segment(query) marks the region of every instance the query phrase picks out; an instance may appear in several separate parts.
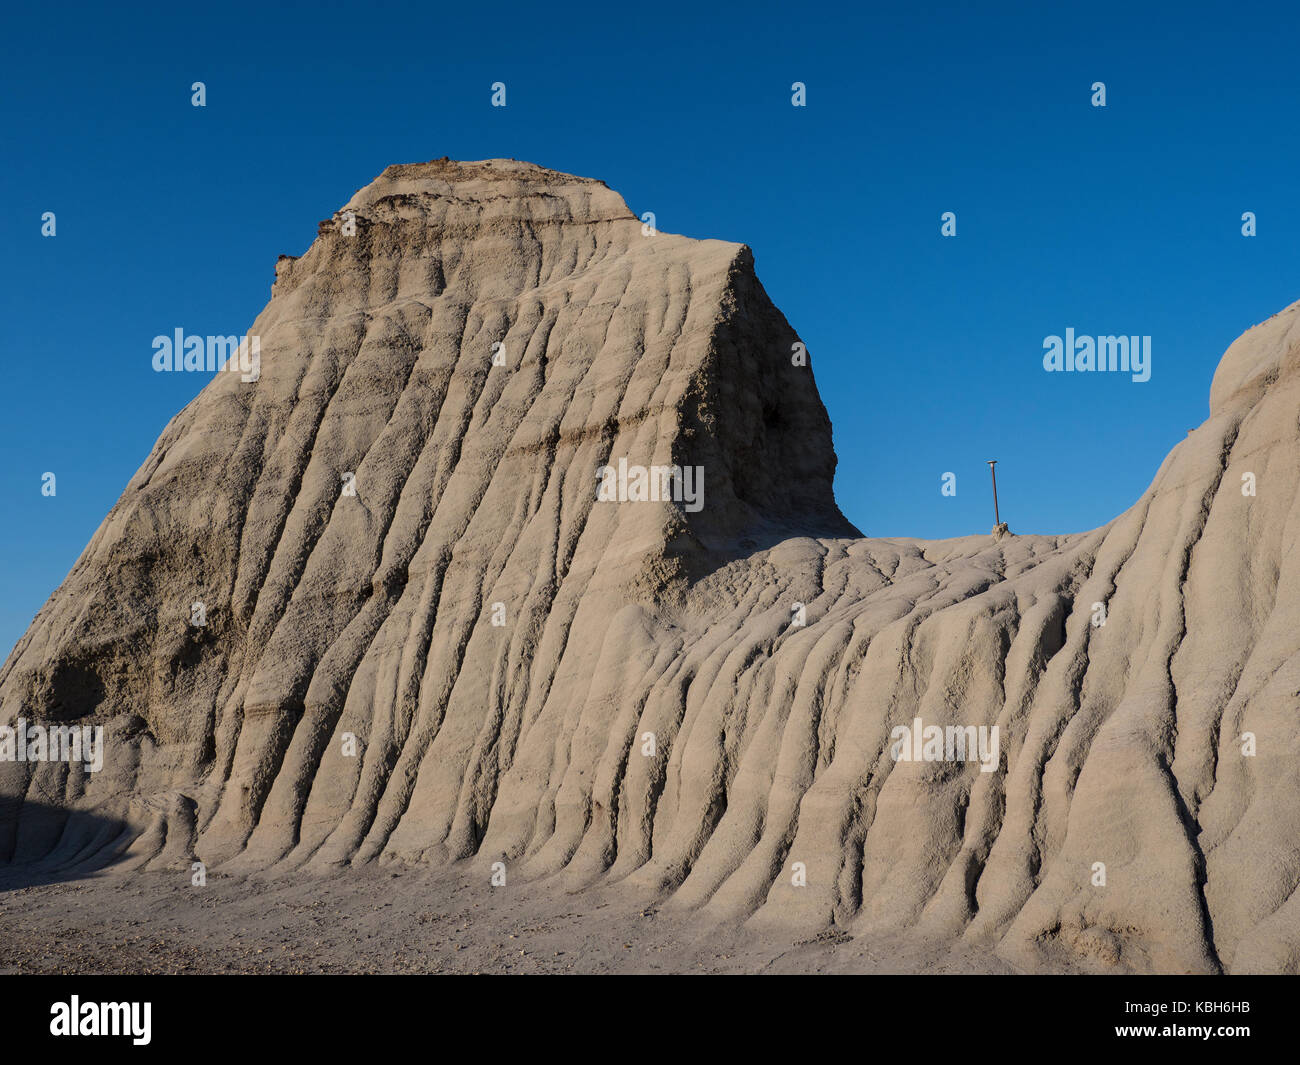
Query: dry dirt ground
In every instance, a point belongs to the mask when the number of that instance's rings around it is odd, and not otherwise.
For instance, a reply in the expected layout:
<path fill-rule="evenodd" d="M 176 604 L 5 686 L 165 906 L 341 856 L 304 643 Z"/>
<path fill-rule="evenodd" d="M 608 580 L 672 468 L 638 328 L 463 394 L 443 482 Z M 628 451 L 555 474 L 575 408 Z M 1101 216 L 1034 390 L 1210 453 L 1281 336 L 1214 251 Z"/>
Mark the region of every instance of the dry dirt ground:
<path fill-rule="evenodd" d="M 0 874 L 0 974 L 377 973 L 1010 973 L 1016 971 L 984 949 L 898 938 L 867 940 L 832 932 L 805 939 L 628 906 L 614 888 L 570 894 L 544 881 L 492 888 L 460 867 L 445 870 L 361 868 L 334 877 L 266 880 L 209 875 L 206 887 L 191 887 L 187 873 L 102 874 L 64 882 L 24 885 Z"/>

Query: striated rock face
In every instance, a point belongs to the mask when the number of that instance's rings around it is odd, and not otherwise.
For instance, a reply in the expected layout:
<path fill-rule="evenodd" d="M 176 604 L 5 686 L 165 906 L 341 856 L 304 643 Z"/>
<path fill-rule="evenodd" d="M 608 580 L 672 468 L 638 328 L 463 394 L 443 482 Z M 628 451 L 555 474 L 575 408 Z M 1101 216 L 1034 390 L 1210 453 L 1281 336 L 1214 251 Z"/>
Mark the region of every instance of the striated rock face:
<path fill-rule="evenodd" d="M 0 859 L 66 868 L 120 854 L 120 868 L 168 868 L 196 857 L 238 871 L 325 870 L 372 860 L 506 862 L 514 875 L 622 882 L 629 893 L 788 928 L 898 929 L 985 941 L 1017 963 L 1167 971 L 1295 971 L 1300 965 L 1300 563 L 1294 507 L 1300 475 L 1300 304 L 1248 332 L 1226 354 L 1213 382 L 1210 419 L 1171 452 L 1144 497 L 1106 527 L 1076 536 L 976 536 L 941 542 L 863 539 L 834 505 L 831 429 L 808 367 L 791 362 L 797 336 L 764 294 L 745 246 L 644 232 L 619 196 L 597 182 L 502 160 L 391 167 L 326 223 L 302 259 L 281 258 L 271 301 L 249 331 L 261 339 L 261 378 L 222 372 L 175 419 L 0 673 L 0 719 L 106 726 L 104 770 L 0 760 Z M 923 725 L 998 727 L 994 761 L 897 760 L 893 731 Z M 702 469 L 703 500 L 597 501 L 599 467 Z"/>

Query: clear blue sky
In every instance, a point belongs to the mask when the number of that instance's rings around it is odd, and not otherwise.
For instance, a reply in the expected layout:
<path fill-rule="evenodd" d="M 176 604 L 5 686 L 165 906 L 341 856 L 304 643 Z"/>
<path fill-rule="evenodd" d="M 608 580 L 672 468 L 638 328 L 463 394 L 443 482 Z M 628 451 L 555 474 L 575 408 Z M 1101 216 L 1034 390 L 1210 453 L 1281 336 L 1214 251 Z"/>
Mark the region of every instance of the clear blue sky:
<path fill-rule="evenodd" d="M 1140 496 L 1166 452 L 1205 417 L 1210 379 L 1224 347 L 1243 330 L 1300 297 L 1300 151 L 1297 16 L 1290 4 L 963 4 L 926 12 L 905 4 L 393 4 L 21 5 L 7 10 L 0 75 L 6 356 L 0 434 L 5 521 L 0 522 L 0 655 L 10 647 L 71 566 L 165 424 L 206 382 L 206 375 L 153 373 L 151 339 L 179 327 L 196 334 L 243 333 L 267 300 L 277 254 L 302 254 L 323 220 L 391 162 L 512 157 L 604 180 L 666 231 L 749 243 L 768 291 L 806 342 L 835 430 L 838 499 L 845 514 L 869 535 L 947 537 L 991 528 L 986 458 L 998 457 L 1003 516 L 1017 532 L 1078 532 L 1108 521 Z M 1152 380 L 1044 373 L 1042 339 L 1071 327 L 1081 334 L 1150 334 Z M 507 108 L 490 107 L 490 83 L 508 84 Z M 940 237 L 941 212 L 957 212 L 958 236 Z M 40 236 L 41 212 L 57 212 L 57 237 Z M 193 81 L 207 83 L 207 108 L 190 106 Z M 808 107 L 791 107 L 792 82 L 806 82 Z M 1107 107 L 1090 106 L 1092 82 L 1107 83 Z M 1256 212 L 1259 236 L 1242 237 L 1240 215 Z M 57 473 L 57 497 L 40 495 L 42 472 Z M 940 495 L 943 472 L 957 473 L 957 496 Z"/>

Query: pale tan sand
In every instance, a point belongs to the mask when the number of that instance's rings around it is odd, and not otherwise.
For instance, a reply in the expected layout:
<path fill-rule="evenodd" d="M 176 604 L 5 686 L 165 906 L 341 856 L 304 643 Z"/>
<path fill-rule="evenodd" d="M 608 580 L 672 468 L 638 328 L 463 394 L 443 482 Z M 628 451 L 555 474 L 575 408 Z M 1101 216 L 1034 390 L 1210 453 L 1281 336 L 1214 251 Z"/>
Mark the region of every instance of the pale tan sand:
<path fill-rule="evenodd" d="M 766 297 L 745 246 L 644 231 L 618 195 L 599 183 L 508 161 L 393 166 L 350 200 L 356 236 L 336 216 L 300 260 L 282 259 L 271 302 L 250 329 L 263 343 L 260 381 L 224 372 L 172 421 L 74 568 L 0 671 L 0 722 L 48 716 L 105 723 L 110 745 L 102 774 L 0 762 L 0 856 L 66 874 L 120 855 L 114 883 L 87 889 L 87 906 L 116 921 L 142 869 L 174 878 L 177 900 L 158 919 L 190 921 L 189 865 L 197 855 L 219 876 L 270 875 L 284 893 L 372 891 L 390 862 L 486 880 L 495 861 L 545 899 L 571 887 L 611 893 L 624 913 L 658 905 L 668 919 L 743 922 L 757 945 L 850 933 L 865 944 L 905 934 L 1024 969 L 1112 968 L 1161 972 L 1294 971 L 1300 966 L 1300 595 L 1294 507 L 1300 475 L 1298 306 L 1249 331 L 1226 353 L 1212 385 L 1210 418 L 1171 451 L 1145 495 L 1106 527 L 1072 536 L 973 536 L 941 542 L 861 538 L 834 506 L 831 429 L 808 366 L 791 365 L 796 335 Z M 703 466 L 705 506 L 595 502 L 596 467 L 622 457 L 632 464 Z M 932 725 L 998 726 L 1000 765 L 893 760 L 890 730 L 919 718 Z M 1098 442 L 1098 461 L 1125 462 L 1123 444 Z M 194 600 L 206 603 L 207 627 L 188 624 Z M 394 935 L 406 944 L 426 934 L 417 922 Z M 61 809 L 93 813 L 99 821 L 65 821 Z M 839 947 L 781 957 L 836 958 Z"/>

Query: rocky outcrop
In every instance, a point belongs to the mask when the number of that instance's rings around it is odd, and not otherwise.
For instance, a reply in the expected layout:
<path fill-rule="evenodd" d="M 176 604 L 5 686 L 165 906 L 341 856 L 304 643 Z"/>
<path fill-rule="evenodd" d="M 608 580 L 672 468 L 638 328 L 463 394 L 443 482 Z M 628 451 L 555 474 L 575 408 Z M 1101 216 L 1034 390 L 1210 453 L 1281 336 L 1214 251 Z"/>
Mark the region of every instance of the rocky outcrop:
<path fill-rule="evenodd" d="M 236 871 L 329 871 L 367 861 L 506 863 L 519 877 L 562 875 L 576 888 L 602 880 L 671 905 L 793 928 L 899 929 L 976 940 L 1020 964 L 1167 971 L 1293 971 L 1300 966 L 1300 748 L 1296 490 L 1300 459 L 1300 304 L 1248 332 L 1227 352 L 1212 384 L 1210 418 L 1172 451 L 1141 500 L 1104 528 L 1072 536 L 976 536 L 940 542 L 863 538 L 835 508 L 830 425 L 793 331 L 762 290 L 745 246 L 649 232 L 603 184 L 512 161 L 392 166 L 326 223 L 304 257 L 280 260 L 271 301 L 248 332 L 261 338 L 260 377 L 221 372 L 169 425 L 77 563 L 0 670 L 0 722 L 102 723 L 108 731 L 102 772 L 59 763 L 0 762 L 0 858 L 67 866 L 120 853 L 120 869 L 166 868 L 198 857 Z M 998 739 L 986 760 L 901 758 L 898 737 L 916 723 Z"/>

